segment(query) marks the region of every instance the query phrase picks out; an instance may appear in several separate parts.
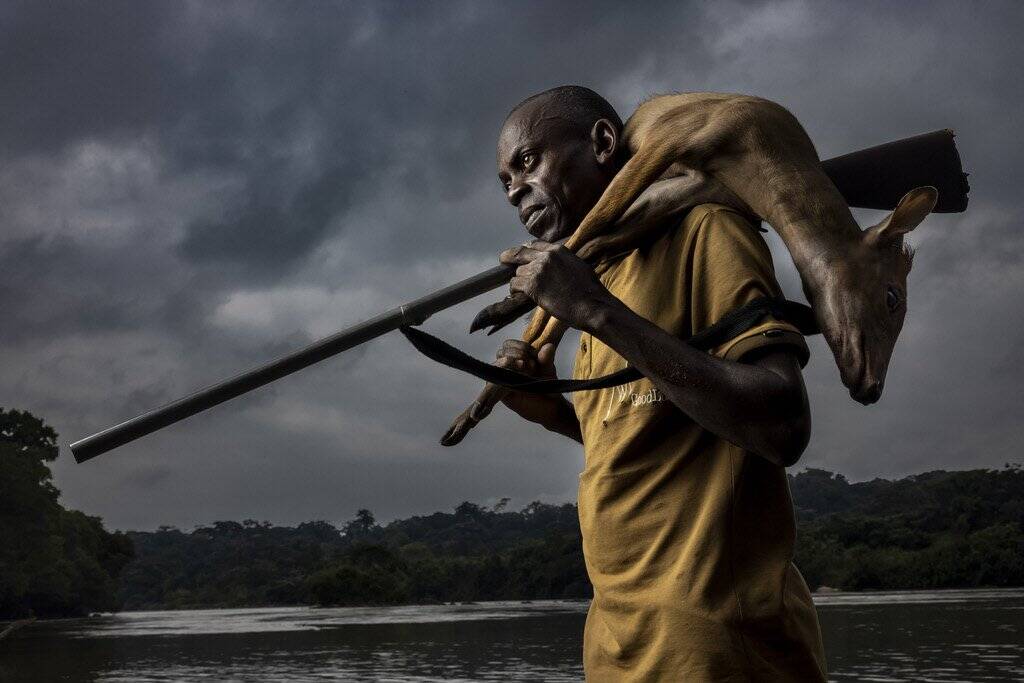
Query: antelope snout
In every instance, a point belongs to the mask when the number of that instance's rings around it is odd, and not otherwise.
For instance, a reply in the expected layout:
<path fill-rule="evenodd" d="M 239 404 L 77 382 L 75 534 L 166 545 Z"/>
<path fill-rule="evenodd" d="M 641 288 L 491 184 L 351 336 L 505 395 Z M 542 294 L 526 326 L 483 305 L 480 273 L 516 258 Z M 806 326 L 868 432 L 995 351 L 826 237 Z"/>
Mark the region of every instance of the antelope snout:
<path fill-rule="evenodd" d="M 855 390 L 851 390 L 851 396 L 857 401 L 864 405 L 869 405 L 878 401 L 882 395 L 883 387 L 883 382 L 878 380 L 872 380 L 865 383 Z"/>

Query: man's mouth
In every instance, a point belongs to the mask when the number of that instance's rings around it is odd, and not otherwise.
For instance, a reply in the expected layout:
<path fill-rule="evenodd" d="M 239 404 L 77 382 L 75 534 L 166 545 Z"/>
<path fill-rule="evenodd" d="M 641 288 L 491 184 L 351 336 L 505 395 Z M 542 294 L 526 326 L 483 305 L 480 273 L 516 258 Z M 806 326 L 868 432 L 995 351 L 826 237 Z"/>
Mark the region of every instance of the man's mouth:
<path fill-rule="evenodd" d="M 528 232 L 533 233 L 533 227 L 546 211 L 546 207 L 538 206 L 528 209 L 525 215 L 524 226 Z"/>

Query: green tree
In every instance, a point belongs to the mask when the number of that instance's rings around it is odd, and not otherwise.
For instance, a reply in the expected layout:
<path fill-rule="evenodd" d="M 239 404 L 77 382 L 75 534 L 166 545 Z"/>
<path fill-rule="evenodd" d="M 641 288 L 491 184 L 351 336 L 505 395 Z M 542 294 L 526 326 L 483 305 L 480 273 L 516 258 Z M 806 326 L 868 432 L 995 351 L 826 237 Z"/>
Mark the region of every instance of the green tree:
<path fill-rule="evenodd" d="M 371 511 L 365 508 L 357 510 L 356 517 L 345 524 L 343 528 L 344 535 L 351 540 L 365 539 L 369 536 L 378 528 L 374 517 Z"/>
<path fill-rule="evenodd" d="M 98 518 L 67 510 L 58 503 L 59 492 L 52 482 L 52 474 L 46 463 L 57 459 L 57 432 L 29 412 L 0 408 L 0 618 L 34 615 L 43 617 L 80 615 L 97 610 L 110 610 L 117 607 L 115 578 L 133 554 L 131 543 L 125 534 L 108 534 Z"/>

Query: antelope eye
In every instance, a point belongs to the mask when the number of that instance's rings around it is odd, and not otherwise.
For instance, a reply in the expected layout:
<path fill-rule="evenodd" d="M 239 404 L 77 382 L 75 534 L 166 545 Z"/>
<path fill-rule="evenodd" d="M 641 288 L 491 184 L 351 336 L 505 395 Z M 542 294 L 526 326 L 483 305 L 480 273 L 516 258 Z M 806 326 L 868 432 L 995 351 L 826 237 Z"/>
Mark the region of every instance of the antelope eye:
<path fill-rule="evenodd" d="M 891 286 L 887 288 L 886 297 L 886 304 L 889 311 L 894 312 L 900 307 L 900 298 L 899 293 L 895 288 Z"/>

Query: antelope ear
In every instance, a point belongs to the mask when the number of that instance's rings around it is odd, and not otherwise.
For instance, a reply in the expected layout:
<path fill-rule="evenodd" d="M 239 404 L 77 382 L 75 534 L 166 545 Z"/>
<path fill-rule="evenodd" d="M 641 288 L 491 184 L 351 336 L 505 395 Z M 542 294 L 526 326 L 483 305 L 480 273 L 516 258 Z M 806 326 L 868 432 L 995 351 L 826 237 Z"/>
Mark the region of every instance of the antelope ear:
<path fill-rule="evenodd" d="M 918 226 L 933 209 L 938 199 L 938 193 L 936 188 L 931 186 L 922 186 L 909 191 L 901 198 L 896 207 L 889 215 L 878 224 L 868 229 L 866 238 L 873 244 L 880 244 L 897 240 Z"/>

